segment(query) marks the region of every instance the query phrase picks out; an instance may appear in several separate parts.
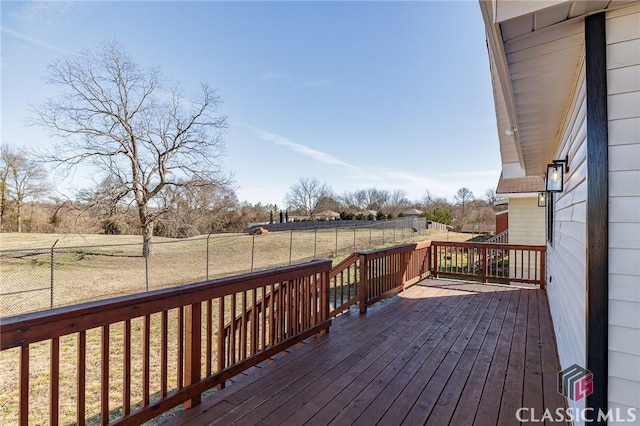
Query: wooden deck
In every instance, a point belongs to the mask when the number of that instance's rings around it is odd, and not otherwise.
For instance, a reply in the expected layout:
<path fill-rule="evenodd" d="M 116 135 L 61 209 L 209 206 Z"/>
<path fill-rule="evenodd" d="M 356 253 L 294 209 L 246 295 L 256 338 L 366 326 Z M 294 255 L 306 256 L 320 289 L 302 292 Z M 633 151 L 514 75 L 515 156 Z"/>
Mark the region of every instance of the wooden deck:
<path fill-rule="evenodd" d="M 250 424 L 273 425 L 347 425 L 396 425 L 400 424 L 469 425 L 518 424 L 515 414 L 519 407 L 534 408 L 539 417 L 546 410 L 565 406 L 565 399 L 556 391 L 558 366 L 555 342 L 546 296 L 543 290 L 439 280 L 427 280 L 392 298 L 381 301 L 370 308 L 367 314 L 361 315 L 355 309 L 334 319 L 329 335 L 311 338 L 252 369 L 193 409 L 184 412 L 167 421 L 171 425 Z"/>

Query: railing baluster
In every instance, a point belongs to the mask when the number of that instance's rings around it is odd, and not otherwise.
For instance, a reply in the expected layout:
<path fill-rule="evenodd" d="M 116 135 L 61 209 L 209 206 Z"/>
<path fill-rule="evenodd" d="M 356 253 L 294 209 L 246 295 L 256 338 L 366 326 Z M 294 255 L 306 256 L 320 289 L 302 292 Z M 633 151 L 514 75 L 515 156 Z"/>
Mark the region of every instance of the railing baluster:
<path fill-rule="evenodd" d="M 250 355 L 254 355 L 258 352 L 259 330 L 259 316 L 257 300 L 257 289 L 252 289 L 252 306 L 250 318 L 251 326 L 251 338 Z"/>
<path fill-rule="evenodd" d="M 225 330 L 225 296 L 223 296 L 218 298 L 218 329 L 217 334 L 218 334 L 217 357 L 217 370 L 222 371 L 226 366 Z M 220 389 L 224 388 L 224 382 L 219 385 Z"/>
<path fill-rule="evenodd" d="M 261 303 L 260 314 L 261 336 L 261 343 L 260 350 L 264 350 L 267 344 L 266 340 L 267 332 L 267 310 L 268 306 L 267 305 L 266 286 L 261 286 Z"/>
<path fill-rule="evenodd" d="M 144 315 L 143 332 L 143 407 L 148 406 L 150 401 L 150 327 L 150 315 Z"/>
<path fill-rule="evenodd" d="M 131 410 L 131 320 L 128 319 L 124 321 L 123 364 L 123 411 L 124 415 L 128 415 Z"/>
<path fill-rule="evenodd" d="M 85 424 L 85 399 L 86 395 L 85 391 L 86 385 L 86 378 L 85 374 L 86 370 L 86 331 L 82 330 L 78 334 L 77 361 L 77 417 L 76 422 L 79 426 Z"/>
<path fill-rule="evenodd" d="M 29 344 L 24 344 L 21 346 L 20 359 L 20 398 L 19 421 L 20 425 L 25 426 L 29 425 L 29 377 L 30 371 L 29 348 Z"/>
<path fill-rule="evenodd" d="M 176 367 L 177 373 L 177 389 L 183 389 L 184 377 L 184 310 L 182 306 L 177 309 L 178 316 L 177 323 L 177 363 Z"/>
<path fill-rule="evenodd" d="M 240 326 L 240 350 L 239 359 L 243 359 L 246 358 L 246 354 L 248 341 L 247 324 L 248 320 L 247 315 L 247 292 L 243 291 L 241 294 L 242 308 Z"/>
<path fill-rule="evenodd" d="M 110 345 L 110 325 L 102 326 L 102 350 L 101 356 L 102 360 L 101 371 L 101 421 L 103 425 L 109 423 L 109 367 Z"/>
<path fill-rule="evenodd" d="M 56 426 L 59 422 L 59 394 L 60 348 L 59 337 L 55 337 L 51 339 L 50 364 L 50 394 L 51 398 L 50 403 L 50 415 L 49 422 L 51 426 Z"/>
<path fill-rule="evenodd" d="M 212 347 L 213 333 L 212 328 L 213 324 L 212 309 L 212 301 L 210 298 L 206 303 L 206 312 L 205 316 L 206 322 L 206 375 L 209 376 L 212 374 Z"/>
<path fill-rule="evenodd" d="M 161 314 L 161 346 L 160 350 L 161 366 L 161 398 L 167 397 L 168 387 L 168 311 L 164 310 Z"/>

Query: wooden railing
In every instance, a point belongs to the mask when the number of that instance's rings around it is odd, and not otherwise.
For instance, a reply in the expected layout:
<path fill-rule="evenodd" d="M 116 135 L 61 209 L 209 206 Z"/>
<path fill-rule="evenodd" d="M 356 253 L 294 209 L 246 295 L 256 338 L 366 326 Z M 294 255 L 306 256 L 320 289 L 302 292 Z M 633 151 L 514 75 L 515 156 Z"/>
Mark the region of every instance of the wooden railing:
<path fill-rule="evenodd" d="M 330 272 L 331 316 L 335 316 L 358 302 L 361 312 L 365 313 L 367 307 L 384 298 L 399 292 L 429 275 L 431 260 L 431 242 L 427 241 L 420 243 L 403 245 L 353 254 L 344 260 Z"/>
<path fill-rule="evenodd" d="M 88 416 L 103 424 L 140 424 L 182 403 L 188 408 L 199 403 L 202 393 L 313 334 L 325 332 L 330 325 L 328 280 L 331 262 L 318 260 L 306 264 L 226 278 L 180 287 L 8 318 L 2 321 L 0 336 L 0 351 L 18 351 L 16 362 L 19 372 L 16 385 L 19 389 L 19 424 L 30 425 L 30 391 L 37 381 L 47 380 L 49 391 L 49 424 L 70 423 L 68 418 L 60 418 L 61 405 L 59 396 L 74 387 L 75 392 L 64 400 L 65 410 L 73 401 L 76 424 L 85 424 Z M 61 358 L 70 359 L 69 351 L 75 351 L 75 380 L 69 384 L 68 372 L 61 372 Z M 88 413 L 86 400 L 99 393 L 98 407 Z M 90 365 L 97 365 L 97 373 L 87 380 Z M 43 363 L 42 357 L 48 358 L 48 368 L 37 371 Z M 42 342 L 48 342 L 49 351 L 43 353 Z M 120 396 L 113 395 L 112 387 L 119 387 Z"/>
<path fill-rule="evenodd" d="M 329 275 L 330 301 L 330 316 L 334 317 L 359 301 L 361 255 L 357 253 L 353 253 L 333 268 Z"/>
<path fill-rule="evenodd" d="M 506 244 L 508 243 L 509 235 L 509 231 L 508 229 L 504 231 L 502 231 L 502 232 L 492 236 L 484 241 L 482 242 L 487 243 L 491 243 Z"/>
<path fill-rule="evenodd" d="M 532 283 L 545 287 L 545 246 L 426 241 L 418 243 L 352 254 L 332 269 L 330 260 L 319 260 L 300 265 L 215 280 L 196 284 L 3 319 L 0 329 L 0 350 L 10 358 L 14 356 L 12 367 L 1 372 L 5 383 L 13 379 L 19 388 L 19 424 L 30 424 L 30 410 L 48 404 L 49 424 L 90 422 L 133 425 L 147 421 L 183 403 L 186 408 L 199 404 L 202 393 L 216 386 L 224 386 L 225 381 L 309 336 L 327 331 L 331 319 L 357 303 L 362 314 L 375 302 L 399 292 L 430 275 L 477 279 L 483 282 Z M 29 401 L 38 393 L 48 395 L 48 401 Z M 68 403 L 73 403 L 71 419 L 68 412 Z M 42 382 L 47 383 L 48 391 L 42 391 Z M 5 356 L 0 366 L 9 365 Z"/>
<path fill-rule="evenodd" d="M 450 242 L 432 241 L 433 257 L 432 274 L 436 277 L 442 276 L 469 279 L 477 279 L 485 283 L 489 282 L 504 283 L 521 283 L 536 284 L 543 288 L 545 287 L 545 262 L 546 246 L 482 243 Z"/>

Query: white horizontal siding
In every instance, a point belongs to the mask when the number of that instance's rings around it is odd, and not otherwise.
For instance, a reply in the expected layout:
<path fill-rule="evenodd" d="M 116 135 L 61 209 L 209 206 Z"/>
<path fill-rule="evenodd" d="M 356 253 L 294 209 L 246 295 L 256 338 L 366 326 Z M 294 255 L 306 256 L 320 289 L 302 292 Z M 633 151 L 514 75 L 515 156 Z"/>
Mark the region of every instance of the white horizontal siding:
<path fill-rule="evenodd" d="M 636 408 L 639 415 L 634 424 L 640 425 L 640 4 L 607 13 L 607 64 L 609 127 L 609 370 L 609 407 Z"/>
<path fill-rule="evenodd" d="M 509 198 L 509 242 L 513 244 L 532 245 L 545 245 L 545 209 L 537 206 L 537 197 L 531 198 Z"/>
<path fill-rule="evenodd" d="M 552 158 L 563 158 L 569 154 L 569 171 L 565 178 L 565 191 L 554 196 L 553 242 L 547 246 L 548 295 L 557 341 L 561 368 L 566 368 L 574 364 L 586 366 L 586 308 L 585 304 L 586 282 L 586 203 L 587 191 L 586 168 L 586 95 L 583 53 L 581 60 L 580 70 L 572 100 L 554 153 Z M 584 400 L 579 402 L 569 401 L 569 406 L 575 408 L 584 407 Z"/>

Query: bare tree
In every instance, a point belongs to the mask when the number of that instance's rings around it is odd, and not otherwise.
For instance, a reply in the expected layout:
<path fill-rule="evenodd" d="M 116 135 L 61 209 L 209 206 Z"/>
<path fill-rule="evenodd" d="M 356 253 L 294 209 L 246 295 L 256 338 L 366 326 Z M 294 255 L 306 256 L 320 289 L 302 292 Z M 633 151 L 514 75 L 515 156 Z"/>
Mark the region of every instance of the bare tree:
<path fill-rule="evenodd" d="M 332 196 L 332 190 L 326 183 L 322 183 L 312 176 L 311 178 L 300 178 L 299 182 L 291 187 L 285 196 L 285 201 L 289 208 L 293 210 L 298 210 L 307 215 L 311 215 L 316 212 L 319 202 L 326 197 Z"/>
<path fill-rule="evenodd" d="M 454 197 L 456 202 L 461 208 L 461 219 L 464 224 L 465 222 L 465 209 L 469 202 L 473 200 L 474 196 L 472 191 L 465 187 L 458 189 Z"/>
<path fill-rule="evenodd" d="M 11 200 L 15 206 L 16 218 L 16 229 L 18 233 L 22 232 L 22 210 L 24 205 L 29 199 L 33 200 L 46 192 L 48 188 L 47 180 L 47 173 L 41 165 L 30 158 L 25 151 L 13 150 L 4 145 L 0 154 L 0 176 L 2 179 L 3 190 L 1 198 L 0 215 L 4 218 L 7 200 Z"/>
<path fill-rule="evenodd" d="M 394 190 L 390 195 L 387 205 L 387 209 L 388 209 L 390 213 L 396 216 L 403 210 L 407 208 L 410 204 L 410 202 L 405 191 L 403 190 Z"/>
<path fill-rule="evenodd" d="M 497 195 L 495 190 L 496 189 L 490 188 L 486 190 L 485 189 L 484 198 L 491 206 L 494 206 L 497 199 Z"/>
<path fill-rule="evenodd" d="M 43 154 L 44 159 L 71 168 L 81 163 L 89 163 L 114 180 L 119 188 L 135 201 L 144 245 L 143 254 L 148 256 L 155 222 L 166 212 L 157 200 L 164 188 L 188 185 L 206 185 L 230 180 L 222 172 L 220 159 L 223 149 L 222 134 L 227 125 L 226 117 L 217 114 L 222 99 L 208 86 L 202 83 L 200 95 L 191 100 L 186 99 L 178 85 L 166 91 L 160 72 L 155 70 L 143 71 L 117 42 L 106 42 L 95 52 L 85 52 L 81 55 L 57 61 L 50 65 L 50 83 L 60 86 L 65 90 L 62 96 L 49 100 L 37 108 L 38 123 L 52 129 L 54 134 L 65 139 L 54 152 Z"/>

